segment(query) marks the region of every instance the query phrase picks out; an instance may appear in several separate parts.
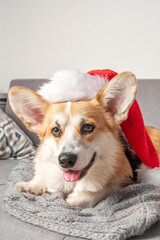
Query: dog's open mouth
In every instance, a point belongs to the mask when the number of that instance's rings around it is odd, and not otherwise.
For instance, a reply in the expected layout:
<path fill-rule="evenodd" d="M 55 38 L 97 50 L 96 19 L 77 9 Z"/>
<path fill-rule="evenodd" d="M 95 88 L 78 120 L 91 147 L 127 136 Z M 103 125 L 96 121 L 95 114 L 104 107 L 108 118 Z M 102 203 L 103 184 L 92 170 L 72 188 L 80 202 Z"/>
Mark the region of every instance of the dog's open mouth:
<path fill-rule="evenodd" d="M 64 171 L 63 174 L 64 180 L 68 182 L 74 182 L 82 178 L 87 172 L 91 167 L 93 164 L 96 157 L 96 153 L 95 151 L 89 163 L 84 169 L 75 171 L 73 170 Z"/>

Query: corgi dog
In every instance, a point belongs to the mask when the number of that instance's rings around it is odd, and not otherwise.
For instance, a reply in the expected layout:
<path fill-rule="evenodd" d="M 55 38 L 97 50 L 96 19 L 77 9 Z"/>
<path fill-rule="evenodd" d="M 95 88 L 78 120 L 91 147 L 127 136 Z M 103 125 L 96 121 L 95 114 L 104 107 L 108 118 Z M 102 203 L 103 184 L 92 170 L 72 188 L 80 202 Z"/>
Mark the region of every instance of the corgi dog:
<path fill-rule="evenodd" d="M 62 192 L 66 198 L 67 203 L 72 206 L 91 207 L 107 197 L 111 193 L 133 182 L 133 170 L 129 161 L 124 152 L 124 147 L 119 135 L 119 127 L 122 122 L 127 119 L 128 113 L 131 106 L 135 99 L 137 88 L 137 82 L 134 74 L 128 72 L 124 72 L 114 77 L 110 82 L 106 83 L 92 99 L 86 100 L 68 101 L 53 103 L 48 102 L 38 93 L 23 87 L 14 87 L 9 90 L 9 98 L 11 106 L 16 115 L 19 117 L 29 130 L 37 133 L 41 142 L 34 160 L 35 166 L 35 173 L 33 179 L 28 182 L 20 182 L 16 184 L 16 188 L 20 191 L 24 191 L 38 195 L 47 192 Z M 157 177 L 156 183 L 151 176 L 156 170 L 142 166 L 139 170 L 139 179 L 149 183 L 159 184 L 160 182 L 160 177 Z M 160 152 L 160 131 L 149 127 L 148 126 L 147 130 L 159 154 Z"/>

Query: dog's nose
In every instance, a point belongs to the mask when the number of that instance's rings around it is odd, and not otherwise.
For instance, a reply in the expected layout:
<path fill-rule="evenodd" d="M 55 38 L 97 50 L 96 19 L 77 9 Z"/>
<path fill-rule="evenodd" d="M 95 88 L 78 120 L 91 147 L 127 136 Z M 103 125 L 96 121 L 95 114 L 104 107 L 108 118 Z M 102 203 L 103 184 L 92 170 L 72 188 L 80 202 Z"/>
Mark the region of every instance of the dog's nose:
<path fill-rule="evenodd" d="M 59 165 L 60 163 L 61 167 L 66 168 L 72 168 L 75 164 L 77 159 L 77 155 L 70 153 L 61 153 L 58 158 L 59 162 Z"/>

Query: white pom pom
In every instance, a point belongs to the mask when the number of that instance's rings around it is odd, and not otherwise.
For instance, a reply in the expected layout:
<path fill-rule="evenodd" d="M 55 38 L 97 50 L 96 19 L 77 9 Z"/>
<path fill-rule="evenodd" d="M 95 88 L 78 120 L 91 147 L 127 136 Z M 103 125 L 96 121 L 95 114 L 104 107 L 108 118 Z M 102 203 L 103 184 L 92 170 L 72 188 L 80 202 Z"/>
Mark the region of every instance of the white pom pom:
<path fill-rule="evenodd" d="M 101 88 L 108 82 L 107 78 L 103 78 L 97 75 L 95 76 L 90 75 L 77 70 L 63 70 L 65 71 L 60 71 L 55 73 L 48 83 L 46 83 L 42 86 L 38 92 L 44 99 L 51 103 L 59 102 L 72 101 L 85 100 L 89 100 L 93 99 Z"/>

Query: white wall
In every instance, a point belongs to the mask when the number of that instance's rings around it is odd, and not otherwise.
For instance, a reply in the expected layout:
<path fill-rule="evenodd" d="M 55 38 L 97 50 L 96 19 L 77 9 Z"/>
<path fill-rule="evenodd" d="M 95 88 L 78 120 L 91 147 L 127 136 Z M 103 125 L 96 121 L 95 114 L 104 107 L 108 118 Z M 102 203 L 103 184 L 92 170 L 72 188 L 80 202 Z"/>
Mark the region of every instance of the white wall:
<path fill-rule="evenodd" d="M 136 74 L 138 78 L 160 78 L 160 0 L 0 0 L 2 24 L 0 28 L 0 92 L 7 92 L 10 79 L 21 78 L 29 78 L 50 77 L 53 72 L 64 67 L 77 68 L 86 71 L 99 68 L 110 68 L 118 72 L 130 70 Z"/>

